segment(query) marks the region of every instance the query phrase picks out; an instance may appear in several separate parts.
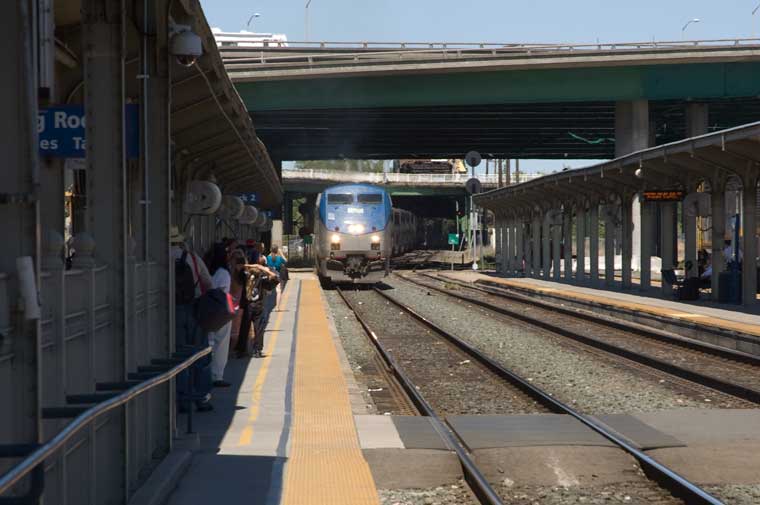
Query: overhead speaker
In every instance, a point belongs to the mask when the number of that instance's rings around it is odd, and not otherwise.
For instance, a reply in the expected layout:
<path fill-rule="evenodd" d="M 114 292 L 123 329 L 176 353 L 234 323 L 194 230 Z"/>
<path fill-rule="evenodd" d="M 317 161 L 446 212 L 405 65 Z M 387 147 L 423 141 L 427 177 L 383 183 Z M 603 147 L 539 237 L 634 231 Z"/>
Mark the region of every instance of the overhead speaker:
<path fill-rule="evenodd" d="M 267 216 L 263 213 L 259 213 L 259 214 L 254 223 L 253 224 L 258 228 L 262 229 L 266 223 L 267 219 Z"/>
<path fill-rule="evenodd" d="M 245 205 L 243 210 L 241 214 L 238 218 L 238 221 L 242 224 L 246 225 L 250 225 L 254 224 L 257 220 L 259 218 L 260 214 L 256 208 L 250 205 Z"/>
<path fill-rule="evenodd" d="M 195 180 L 190 182 L 184 198 L 183 207 L 184 212 L 191 215 L 213 215 L 219 208 L 222 201 L 222 195 L 218 186 L 212 182 L 206 181 Z"/>
<path fill-rule="evenodd" d="M 240 197 L 229 195 L 224 195 L 222 199 L 221 205 L 217 212 L 220 217 L 228 221 L 234 220 L 240 218 L 244 211 L 245 205 Z"/>

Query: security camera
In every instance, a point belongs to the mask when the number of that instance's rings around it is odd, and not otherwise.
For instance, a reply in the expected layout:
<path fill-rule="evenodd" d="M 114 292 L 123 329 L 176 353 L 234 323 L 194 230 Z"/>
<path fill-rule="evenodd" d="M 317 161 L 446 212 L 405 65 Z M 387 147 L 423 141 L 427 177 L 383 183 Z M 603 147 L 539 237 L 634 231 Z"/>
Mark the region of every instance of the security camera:
<path fill-rule="evenodd" d="M 183 25 L 176 25 L 172 27 L 174 34 L 171 40 L 171 53 L 176 57 L 178 64 L 188 67 L 192 66 L 203 53 L 202 41 L 200 37 L 191 30 L 189 26 Z"/>

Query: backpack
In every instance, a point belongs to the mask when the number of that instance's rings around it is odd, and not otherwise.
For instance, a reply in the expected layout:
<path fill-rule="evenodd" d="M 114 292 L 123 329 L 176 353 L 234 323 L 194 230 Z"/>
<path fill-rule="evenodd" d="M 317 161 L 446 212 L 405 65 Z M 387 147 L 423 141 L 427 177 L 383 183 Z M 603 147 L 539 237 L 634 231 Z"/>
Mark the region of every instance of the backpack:
<path fill-rule="evenodd" d="M 176 304 L 181 305 L 191 304 L 195 298 L 195 281 L 192 269 L 186 260 L 188 252 L 183 250 L 181 257 L 175 260 L 175 300 Z"/>
<path fill-rule="evenodd" d="M 199 326 L 206 332 L 210 332 L 217 331 L 234 318 L 236 312 L 236 308 L 231 295 L 218 288 L 207 290 L 198 300 L 196 306 L 196 315 Z"/>

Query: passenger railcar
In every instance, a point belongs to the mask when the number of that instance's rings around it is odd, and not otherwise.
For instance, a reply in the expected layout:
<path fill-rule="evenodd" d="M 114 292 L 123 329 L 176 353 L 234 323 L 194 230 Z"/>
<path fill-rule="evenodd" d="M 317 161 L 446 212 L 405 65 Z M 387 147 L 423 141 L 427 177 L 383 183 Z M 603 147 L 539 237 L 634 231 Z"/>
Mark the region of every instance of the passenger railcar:
<path fill-rule="evenodd" d="M 320 276 L 335 282 L 348 282 L 373 283 L 378 282 L 388 275 L 390 268 L 389 260 L 392 253 L 393 213 L 391 198 L 387 191 L 382 188 L 365 184 L 348 184 L 329 187 L 319 195 L 316 203 L 315 222 L 315 255 L 316 267 Z"/>

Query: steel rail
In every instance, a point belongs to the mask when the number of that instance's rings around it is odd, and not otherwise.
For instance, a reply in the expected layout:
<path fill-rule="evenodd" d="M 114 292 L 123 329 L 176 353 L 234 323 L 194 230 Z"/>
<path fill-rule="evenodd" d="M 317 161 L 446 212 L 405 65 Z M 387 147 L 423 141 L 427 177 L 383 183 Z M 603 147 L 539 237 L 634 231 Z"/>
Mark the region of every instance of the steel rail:
<path fill-rule="evenodd" d="M 673 364 L 663 360 L 642 354 L 569 330 L 518 311 L 505 308 L 463 295 L 449 292 L 444 289 L 427 285 L 401 275 L 397 276 L 413 284 L 437 291 L 451 297 L 477 305 L 486 309 L 530 324 L 601 350 L 710 388 L 756 404 L 760 404 L 760 391 L 727 381 L 722 379 Z M 546 303 L 514 295 L 468 286 L 452 281 L 469 289 L 479 290 L 492 295 L 510 299 L 564 315 L 607 326 L 615 329 L 632 333 L 673 345 L 678 345 L 715 356 L 760 366 L 760 358 L 736 351 L 709 346 L 681 338 L 671 337 L 618 321 L 613 321 L 590 314 L 585 314 L 563 307 L 554 307 Z M 440 281 L 434 277 L 422 274 L 435 280 Z"/>
<path fill-rule="evenodd" d="M 650 478 L 690 505 L 722 505 L 722 502 L 676 472 L 646 454 L 613 432 L 550 395 L 484 354 L 473 346 L 444 330 L 406 305 L 376 288 L 375 292 L 397 306 L 471 356 L 482 364 L 494 371 L 501 377 L 532 393 L 534 397 L 542 402 L 547 401 L 552 405 L 552 410 L 571 416 L 616 445 L 636 459 Z"/>
<path fill-rule="evenodd" d="M 165 383 L 189 367 L 199 359 L 211 353 L 211 347 L 207 347 L 192 355 L 177 365 L 160 374 L 143 381 L 112 398 L 101 402 L 88 409 L 76 417 L 50 440 L 37 448 L 3 475 L 0 479 L 0 494 L 5 492 L 40 465 L 49 457 L 57 451 L 73 436 L 94 420 L 112 410 L 125 404 L 129 401 L 161 384 Z"/>
<path fill-rule="evenodd" d="M 457 437 L 436 414 L 430 405 L 419 392 L 412 381 L 405 374 L 395 360 L 380 342 L 376 334 L 369 326 L 364 319 L 356 310 L 340 288 L 336 288 L 339 295 L 353 313 L 364 330 L 368 335 L 382 357 L 394 374 L 396 378 L 419 411 L 429 418 L 433 426 L 451 450 L 455 452 L 462 466 L 465 479 L 479 500 L 482 505 L 504 505 L 502 500 L 479 469 Z"/>

